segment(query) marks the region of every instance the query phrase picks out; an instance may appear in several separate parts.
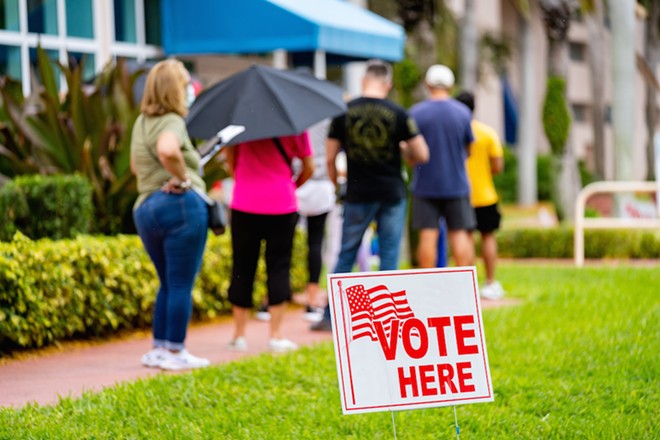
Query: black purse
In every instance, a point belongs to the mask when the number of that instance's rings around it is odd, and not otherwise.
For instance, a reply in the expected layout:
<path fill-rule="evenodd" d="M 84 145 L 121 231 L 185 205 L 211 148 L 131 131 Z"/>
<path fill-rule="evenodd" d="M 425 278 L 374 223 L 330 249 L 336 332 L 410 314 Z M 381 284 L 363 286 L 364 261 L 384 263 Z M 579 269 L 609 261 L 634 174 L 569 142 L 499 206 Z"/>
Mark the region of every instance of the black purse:
<path fill-rule="evenodd" d="M 208 227 L 216 236 L 224 234 L 226 230 L 228 221 L 227 213 L 224 204 L 212 199 L 200 190 L 193 187 L 193 190 L 203 199 L 207 206 L 208 216 Z"/>
<path fill-rule="evenodd" d="M 223 204 L 219 202 L 214 200 L 212 204 L 210 205 L 207 204 L 208 210 L 208 227 L 212 230 L 215 235 L 221 235 L 225 233 L 228 221 L 227 217 L 227 213 L 225 208 Z"/>

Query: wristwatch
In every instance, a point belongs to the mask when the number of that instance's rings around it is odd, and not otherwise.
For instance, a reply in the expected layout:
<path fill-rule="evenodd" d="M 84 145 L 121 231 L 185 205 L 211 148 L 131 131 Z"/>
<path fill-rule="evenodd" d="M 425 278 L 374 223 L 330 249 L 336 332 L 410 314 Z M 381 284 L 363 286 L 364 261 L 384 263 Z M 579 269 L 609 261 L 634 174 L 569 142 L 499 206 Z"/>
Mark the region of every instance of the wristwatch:
<path fill-rule="evenodd" d="M 186 179 L 179 184 L 179 188 L 186 190 L 190 189 L 192 186 L 192 182 L 190 178 L 188 176 Z"/>

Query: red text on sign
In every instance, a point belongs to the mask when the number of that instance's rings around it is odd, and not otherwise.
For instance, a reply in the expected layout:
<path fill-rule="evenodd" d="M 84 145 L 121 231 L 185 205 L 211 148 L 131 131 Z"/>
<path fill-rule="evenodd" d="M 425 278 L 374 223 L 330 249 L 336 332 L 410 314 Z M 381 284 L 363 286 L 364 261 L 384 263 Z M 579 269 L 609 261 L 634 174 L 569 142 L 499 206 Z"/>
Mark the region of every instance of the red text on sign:
<path fill-rule="evenodd" d="M 420 319 L 412 318 L 404 321 L 402 326 L 400 320 L 392 320 L 389 335 L 387 335 L 381 322 L 375 321 L 375 330 L 386 360 L 392 360 L 396 359 L 398 337 L 400 330 L 404 350 L 409 357 L 415 359 L 422 359 L 428 352 L 430 343 L 429 334 L 435 337 L 435 341 L 440 356 L 448 356 L 447 341 L 447 330 L 453 330 L 458 355 L 478 354 L 479 350 L 478 346 L 467 344 L 466 339 L 475 338 L 475 330 L 465 326 L 474 325 L 474 315 L 458 315 L 456 316 L 432 317 L 427 319 L 428 329 Z M 413 344 L 413 335 L 417 341 Z"/>
<path fill-rule="evenodd" d="M 402 398 L 423 396 L 424 397 L 451 394 L 474 392 L 475 388 L 474 383 L 467 383 L 472 379 L 471 362 L 467 362 L 459 362 L 454 365 L 448 363 L 403 367 L 397 368 L 400 390 L 400 394 Z"/>

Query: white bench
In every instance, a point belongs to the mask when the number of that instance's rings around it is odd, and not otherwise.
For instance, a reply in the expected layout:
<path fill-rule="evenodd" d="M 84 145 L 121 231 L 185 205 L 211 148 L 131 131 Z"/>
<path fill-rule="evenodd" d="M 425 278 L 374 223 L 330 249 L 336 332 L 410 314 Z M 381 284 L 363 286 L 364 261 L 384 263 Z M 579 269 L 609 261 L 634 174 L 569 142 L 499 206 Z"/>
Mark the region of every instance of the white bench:
<path fill-rule="evenodd" d="M 576 267 L 582 267 L 584 263 L 584 229 L 660 229 L 660 218 L 584 218 L 585 208 L 587 199 L 596 193 L 612 193 L 637 192 L 660 193 L 660 182 L 644 181 L 601 181 L 588 184 L 580 191 L 576 201 L 574 232 L 574 259 Z M 660 198 L 657 203 L 660 204 Z"/>

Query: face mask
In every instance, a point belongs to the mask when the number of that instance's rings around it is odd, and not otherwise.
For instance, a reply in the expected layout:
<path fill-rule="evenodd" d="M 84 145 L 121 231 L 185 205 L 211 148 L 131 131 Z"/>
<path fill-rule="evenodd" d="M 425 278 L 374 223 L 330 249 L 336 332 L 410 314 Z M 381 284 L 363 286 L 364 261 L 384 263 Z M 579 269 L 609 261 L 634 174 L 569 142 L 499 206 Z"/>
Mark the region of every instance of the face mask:
<path fill-rule="evenodd" d="M 196 98 L 194 86 L 193 87 L 192 83 L 188 83 L 186 87 L 186 104 L 187 108 L 190 108 Z"/>

